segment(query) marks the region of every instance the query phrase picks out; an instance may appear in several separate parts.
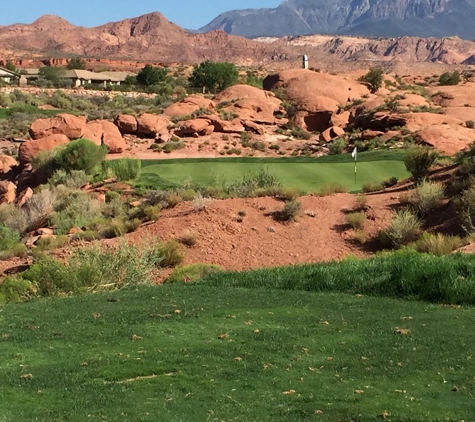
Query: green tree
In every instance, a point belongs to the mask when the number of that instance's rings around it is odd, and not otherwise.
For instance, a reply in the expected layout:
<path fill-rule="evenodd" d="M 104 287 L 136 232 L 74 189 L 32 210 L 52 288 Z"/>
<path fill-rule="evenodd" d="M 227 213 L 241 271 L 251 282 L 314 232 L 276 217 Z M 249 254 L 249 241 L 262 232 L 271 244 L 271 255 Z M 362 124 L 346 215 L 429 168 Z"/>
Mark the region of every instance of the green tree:
<path fill-rule="evenodd" d="M 147 64 L 138 74 L 136 78 L 137 81 L 140 85 L 147 86 L 157 85 L 166 81 L 168 76 L 168 69 L 154 67 L 149 64 Z"/>
<path fill-rule="evenodd" d="M 406 168 L 412 175 L 415 183 L 419 185 L 421 183 L 428 177 L 430 169 L 435 163 L 438 157 L 437 152 L 427 147 L 420 147 L 409 151 L 404 161 Z"/>
<path fill-rule="evenodd" d="M 205 87 L 209 90 L 216 90 L 220 91 L 236 83 L 238 79 L 239 73 L 235 65 L 231 63 L 227 63 L 206 61 L 199 65 L 195 65 L 193 72 L 189 79 L 190 86 L 197 88 L 201 88 Z"/>
<path fill-rule="evenodd" d="M 39 69 L 39 77 L 48 81 L 49 81 L 55 85 L 59 85 L 62 79 L 64 79 L 65 75 L 65 68 L 61 67 L 45 66 Z"/>
<path fill-rule="evenodd" d="M 377 67 L 374 67 L 370 69 L 368 73 L 360 78 L 359 81 L 369 85 L 371 92 L 372 93 L 376 93 L 381 87 L 383 82 L 383 78 L 384 72 L 381 68 Z"/>
<path fill-rule="evenodd" d="M 14 64 L 10 61 L 8 61 L 5 65 L 5 69 L 6 69 L 13 72 L 18 72 L 18 70 Z"/>
<path fill-rule="evenodd" d="M 86 61 L 79 58 L 72 58 L 69 62 L 67 66 L 68 71 L 69 70 L 78 69 L 84 70 L 86 67 Z"/>
<path fill-rule="evenodd" d="M 454 73 L 447 72 L 443 73 L 439 78 L 439 85 L 443 86 L 454 85 L 458 85 L 461 81 L 461 76 L 459 72 L 457 71 L 452 72 Z"/>

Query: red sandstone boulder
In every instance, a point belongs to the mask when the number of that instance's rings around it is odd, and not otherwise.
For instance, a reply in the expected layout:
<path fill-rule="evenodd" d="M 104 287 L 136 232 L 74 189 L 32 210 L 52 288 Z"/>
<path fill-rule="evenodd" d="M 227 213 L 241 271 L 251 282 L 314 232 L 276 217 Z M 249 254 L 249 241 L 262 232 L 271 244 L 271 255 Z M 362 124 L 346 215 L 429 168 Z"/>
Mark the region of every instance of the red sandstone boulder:
<path fill-rule="evenodd" d="M 244 125 L 240 119 L 233 119 L 232 121 L 222 120 L 218 118 L 210 118 L 211 123 L 214 127 L 214 132 L 225 133 L 242 133 L 245 129 Z"/>
<path fill-rule="evenodd" d="M 198 95 L 190 95 L 183 100 L 174 104 L 173 104 L 164 110 L 164 114 L 171 117 L 176 117 L 190 115 L 199 110 L 200 109 L 206 109 L 211 111 L 215 111 L 215 104 L 213 101 Z"/>
<path fill-rule="evenodd" d="M 209 135 L 214 132 L 214 125 L 211 124 L 210 120 L 206 119 L 194 119 L 183 122 L 180 126 L 175 132 L 176 135 L 181 137 L 186 136 L 205 136 Z"/>
<path fill-rule="evenodd" d="M 45 119 L 39 119 L 32 123 L 29 133 L 32 139 L 39 139 L 58 134 L 67 136 L 71 140 L 83 137 L 84 131 L 86 127 L 86 116 L 76 116 L 68 114 L 60 114 L 54 117 Z"/>
<path fill-rule="evenodd" d="M 170 134 L 168 128 L 170 121 L 165 117 L 160 115 L 156 115 L 150 114 L 145 113 L 137 117 L 137 126 L 138 124 L 137 134 L 139 137 L 146 138 L 151 138 L 160 139 L 165 142 L 170 139 Z"/>
<path fill-rule="evenodd" d="M 12 203 L 15 201 L 16 197 L 16 187 L 12 182 L 6 181 L 0 181 L 0 204 L 8 203 Z"/>
<path fill-rule="evenodd" d="M 34 193 L 32 189 L 29 187 L 27 188 L 19 194 L 15 201 L 17 206 L 21 208 L 22 207 L 32 198 Z"/>
<path fill-rule="evenodd" d="M 109 132 L 104 132 L 102 138 L 102 144 L 107 147 L 110 154 L 117 154 L 121 153 L 125 151 L 127 147 L 127 145 L 123 137 L 119 134 L 119 135 Z"/>
<path fill-rule="evenodd" d="M 345 135 L 345 130 L 337 126 L 334 126 L 329 128 L 320 134 L 320 140 L 328 143 L 337 138 L 339 138 Z"/>
<path fill-rule="evenodd" d="M 55 135 L 51 135 L 44 138 L 27 141 L 21 144 L 19 150 L 19 161 L 22 166 L 30 162 L 39 152 L 44 151 L 51 150 L 61 145 L 67 144 L 69 142 L 69 138 L 65 135 L 61 134 L 57 134 Z"/>
<path fill-rule="evenodd" d="M 137 132 L 138 128 L 137 119 L 133 116 L 120 114 L 122 115 L 117 116 L 117 117 L 114 123 L 122 134 L 128 134 L 135 135 Z"/>
<path fill-rule="evenodd" d="M 6 155 L 0 154 L 0 176 L 9 172 L 10 170 L 18 165 L 16 159 L 8 155 Z"/>

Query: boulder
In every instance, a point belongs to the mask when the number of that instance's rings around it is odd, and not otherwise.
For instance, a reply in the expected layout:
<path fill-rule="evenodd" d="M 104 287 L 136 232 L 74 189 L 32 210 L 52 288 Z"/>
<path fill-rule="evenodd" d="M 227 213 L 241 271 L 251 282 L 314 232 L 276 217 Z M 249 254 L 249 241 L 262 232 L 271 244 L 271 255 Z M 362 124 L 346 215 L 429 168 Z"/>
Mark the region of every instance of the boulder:
<path fill-rule="evenodd" d="M 412 131 L 415 131 L 431 127 L 435 125 L 447 125 L 456 126 L 464 124 L 465 122 L 455 117 L 441 114 L 437 114 L 433 113 L 424 112 L 422 113 L 409 113 L 405 115 L 407 128 Z"/>
<path fill-rule="evenodd" d="M 23 166 L 31 161 L 39 152 L 51 150 L 61 145 L 67 144 L 69 142 L 69 138 L 65 135 L 61 134 L 57 134 L 55 135 L 51 135 L 44 138 L 27 141 L 21 144 L 19 150 L 19 160 L 21 165 Z"/>
<path fill-rule="evenodd" d="M 255 87 L 247 85 L 235 85 L 226 89 L 213 98 L 224 112 L 237 115 L 240 119 L 252 121 L 257 123 L 274 124 L 275 120 L 274 114 L 278 112 L 281 108 L 281 101 L 276 97 L 274 93 L 265 91 Z"/>
<path fill-rule="evenodd" d="M 242 123 L 246 131 L 252 132 L 258 135 L 264 135 L 265 133 L 265 131 L 263 127 L 254 122 L 247 120 L 243 121 L 242 122 Z"/>
<path fill-rule="evenodd" d="M 95 121 L 90 121 L 92 122 L 88 122 L 85 128 L 83 135 L 83 137 L 93 142 L 97 145 L 102 145 L 102 136 L 104 132 L 104 130 L 101 124 L 99 124 Z"/>
<path fill-rule="evenodd" d="M 338 126 L 344 128 L 349 124 L 350 116 L 351 115 L 350 111 L 343 111 L 341 112 L 333 113 L 330 119 L 330 122 L 332 126 Z"/>
<path fill-rule="evenodd" d="M 371 140 L 378 137 L 382 137 L 384 134 L 384 132 L 378 131 L 368 130 L 366 130 L 362 132 L 361 137 L 364 140 Z"/>
<path fill-rule="evenodd" d="M 21 208 L 22 207 L 32 198 L 34 192 L 33 191 L 30 187 L 28 187 L 19 194 L 15 201 L 17 206 Z"/>
<path fill-rule="evenodd" d="M 127 145 L 123 137 L 119 134 L 119 135 L 109 132 L 104 132 L 102 136 L 102 144 L 107 147 L 110 154 L 117 154 L 121 153 L 125 151 L 127 147 Z"/>
<path fill-rule="evenodd" d="M 59 134 L 67 136 L 71 140 L 83 137 L 84 131 L 86 127 L 86 116 L 76 116 L 68 114 L 60 114 L 54 117 L 45 119 L 39 119 L 32 123 L 29 132 L 32 139 L 39 139 L 47 137 L 51 135 Z"/>
<path fill-rule="evenodd" d="M 138 127 L 137 120 L 134 116 L 121 114 L 121 115 L 117 116 L 114 123 L 118 128 L 122 135 L 129 134 L 133 135 L 137 134 Z"/>
<path fill-rule="evenodd" d="M 320 134 L 320 140 L 328 143 L 337 138 L 339 138 L 345 135 L 345 130 L 337 126 L 334 126 L 329 128 Z"/>
<path fill-rule="evenodd" d="M 214 101 L 208 99 L 198 95 L 190 95 L 183 100 L 174 104 L 173 104 L 164 110 L 164 114 L 171 117 L 176 117 L 190 115 L 199 110 L 200 109 L 206 109 L 212 111 L 214 111 L 216 107 Z"/>
<path fill-rule="evenodd" d="M 16 186 L 12 182 L 6 181 L 0 181 L 0 204 L 5 204 L 5 203 L 9 204 L 14 202 L 16 198 Z"/>
<path fill-rule="evenodd" d="M 137 134 L 139 137 L 156 139 L 158 138 L 164 141 L 168 141 L 170 138 L 170 134 L 168 128 L 170 124 L 170 120 L 164 116 L 158 115 L 149 114 L 145 113 L 137 117 L 137 126 L 138 124 Z"/>
<path fill-rule="evenodd" d="M 474 136 L 474 130 L 461 126 L 439 125 L 434 125 L 421 130 L 417 135 L 417 139 L 421 142 L 434 147 L 444 154 L 451 156 L 464 149 L 473 142 Z"/>
<path fill-rule="evenodd" d="M 222 120 L 218 118 L 211 118 L 209 119 L 214 128 L 214 132 L 225 133 L 242 133 L 245 129 L 244 125 L 240 119 L 233 119 L 232 121 Z"/>
<path fill-rule="evenodd" d="M 206 119 L 194 119 L 183 122 L 175 132 L 176 135 L 181 137 L 188 136 L 205 136 L 209 135 L 214 132 L 214 125 L 211 124 L 210 120 Z"/>
<path fill-rule="evenodd" d="M 352 122 L 355 126 L 364 130 L 368 130 L 381 131 L 385 132 L 391 128 L 396 127 L 402 127 L 406 126 L 407 120 L 407 115 L 396 114 L 392 114 L 387 112 L 379 112 L 372 114 L 366 114 L 354 117 Z"/>
<path fill-rule="evenodd" d="M 15 158 L 11 157 L 12 156 L 0 154 L 0 176 L 9 172 L 10 170 L 18 165 L 18 163 Z"/>

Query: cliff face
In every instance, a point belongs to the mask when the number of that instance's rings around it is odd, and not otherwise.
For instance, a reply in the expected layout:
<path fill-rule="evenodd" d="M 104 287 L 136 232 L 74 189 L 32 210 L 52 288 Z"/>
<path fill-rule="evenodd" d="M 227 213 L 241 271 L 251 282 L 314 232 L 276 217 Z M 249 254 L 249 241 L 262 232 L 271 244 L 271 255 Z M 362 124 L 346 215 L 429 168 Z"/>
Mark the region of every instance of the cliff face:
<path fill-rule="evenodd" d="M 222 14 L 200 30 L 204 32 L 219 28 L 231 34 L 251 37 L 320 34 L 346 34 L 384 37 L 405 36 L 433 37 L 456 36 L 469 39 L 475 38 L 475 29 L 473 22 L 475 15 L 475 0 L 287 0 L 275 9 L 267 9 L 232 11 Z"/>

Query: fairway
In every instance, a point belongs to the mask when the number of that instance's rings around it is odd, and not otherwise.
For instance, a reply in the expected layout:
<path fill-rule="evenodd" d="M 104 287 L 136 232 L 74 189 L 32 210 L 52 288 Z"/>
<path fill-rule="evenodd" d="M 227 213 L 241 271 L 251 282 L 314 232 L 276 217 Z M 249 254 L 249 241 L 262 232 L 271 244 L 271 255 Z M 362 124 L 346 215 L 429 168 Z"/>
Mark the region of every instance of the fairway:
<path fill-rule="evenodd" d="M 0 421 L 171 421 L 371 421 L 386 412 L 391 422 L 412 422 L 473 420 L 475 384 L 475 308 L 457 309 L 417 302 L 339 294 L 183 285 L 170 285 L 118 292 L 5 306 L 0 309 Z"/>
<path fill-rule="evenodd" d="M 359 155 L 359 160 L 357 168 L 357 181 L 355 185 L 354 167 L 355 166 L 350 154 L 335 156 L 323 157 L 319 159 L 309 158 L 263 159 L 241 158 L 219 159 L 203 159 L 143 161 L 142 170 L 138 183 L 150 186 L 159 185 L 165 181 L 180 185 L 191 179 L 196 183 L 204 186 L 209 185 L 212 181 L 220 183 L 233 181 L 249 173 L 254 173 L 262 169 L 266 169 L 278 177 L 285 187 L 296 187 L 307 192 L 314 191 L 329 183 L 340 183 L 350 191 L 360 191 L 364 184 L 370 182 L 381 182 L 392 177 L 403 179 L 409 176 L 403 161 L 403 154 L 399 151 L 393 152 L 363 153 Z"/>

